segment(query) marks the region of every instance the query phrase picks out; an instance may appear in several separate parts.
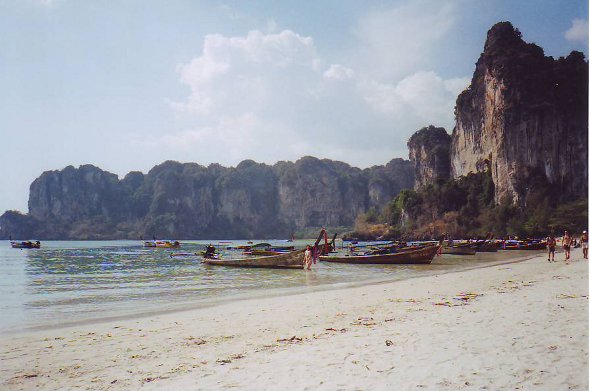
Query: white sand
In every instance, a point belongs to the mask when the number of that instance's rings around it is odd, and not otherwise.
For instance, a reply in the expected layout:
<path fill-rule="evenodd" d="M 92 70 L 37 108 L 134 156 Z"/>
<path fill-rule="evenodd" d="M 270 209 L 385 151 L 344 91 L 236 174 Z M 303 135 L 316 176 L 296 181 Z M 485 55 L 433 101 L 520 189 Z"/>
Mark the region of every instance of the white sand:
<path fill-rule="evenodd" d="M 104 390 L 165 389 L 316 390 L 382 390 L 482 390 L 529 389 L 547 390 L 588 389 L 588 262 L 582 259 L 581 250 L 574 250 L 572 264 L 549 263 L 541 256 L 522 262 L 384 284 L 230 303 L 208 308 L 138 319 L 87 325 L 2 338 L 0 374 L 0 388 L 14 390 L 47 389 L 97 389 Z M 460 300 L 456 296 L 466 292 L 480 294 Z"/>

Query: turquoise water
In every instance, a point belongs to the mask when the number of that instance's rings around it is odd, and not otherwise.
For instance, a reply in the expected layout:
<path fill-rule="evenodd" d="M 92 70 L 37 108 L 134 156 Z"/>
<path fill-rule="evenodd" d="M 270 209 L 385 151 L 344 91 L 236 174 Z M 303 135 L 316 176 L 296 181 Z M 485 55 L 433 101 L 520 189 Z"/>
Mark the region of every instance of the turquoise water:
<path fill-rule="evenodd" d="M 357 265 L 318 263 L 312 271 L 267 269 L 248 269 L 217 267 L 202 265 L 200 256 L 170 256 L 174 253 L 194 253 L 210 242 L 183 242 L 182 249 L 151 249 L 142 247 L 142 243 L 137 241 L 44 241 L 41 249 L 11 249 L 8 241 L 0 241 L 0 310 L 1 314 L 0 333 L 16 332 L 39 327 L 58 327 L 79 322 L 189 308 L 214 304 L 218 302 L 260 296 L 276 295 L 345 286 L 373 280 L 395 280 L 476 266 L 508 258 L 522 256 L 524 252 L 479 253 L 475 256 L 444 256 L 435 258 L 432 265 Z M 221 249 L 247 243 L 244 241 L 235 241 L 217 246 Z M 239 257 L 239 252 L 225 251 L 224 257 Z M 308 241 L 296 241 L 296 245 L 302 248 Z M 271 241 L 272 244 L 285 245 L 285 242 Z"/>

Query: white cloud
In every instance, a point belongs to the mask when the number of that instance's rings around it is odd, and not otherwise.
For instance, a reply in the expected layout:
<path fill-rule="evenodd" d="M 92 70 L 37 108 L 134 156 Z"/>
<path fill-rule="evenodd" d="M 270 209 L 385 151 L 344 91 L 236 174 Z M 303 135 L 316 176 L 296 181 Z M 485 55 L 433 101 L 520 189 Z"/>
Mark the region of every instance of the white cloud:
<path fill-rule="evenodd" d="M 364 85 L 365 99 L 375 111 L 389 114 L 397 120 L 408 124 L 415 124 L 420 127 L 425 125 L 432 124 L 443 126 L 449 130 L 453 127 L 454 119 L 453 110 L 457 94 L 469 85 L 469 79 L 463 78 L 444 80 L 433 71 L 419 71 L 403 79 L 397 83 L 372 83 Z"/>
<path fill-rule="evenodd" d="M 343 80 L 350 79 L 354 77 L 354 71 L 351 69 L 338 64 L 332 64 L 329 69 L 324 72 L 323 75 L 325 79 Z"/>
<path fill-rule="evenodd" d="M 577 18 L 572 21 L 572 26 L 565 33 L 565 38 L 569 41 L 574 42 L 578 42 L 588 44 L 589 25 L 587 20 L 579 19 Z"/>
<path fill-rule="evenodd" d="M 220 35 L 208 35 L 204 38 L 202 51 L 193 59 L 178 67 L 180 81 L 189 87 L 190 92 L 184 101 L 172 103 L 185 130 L 165 136 L 153 149 L 163 148 L 192 160 L 197 150 L 200 162 L 219 162 L 225 164 L 235 164 L 247 158 L 269 163 L 279 160 L 296 159 L 307 154 L 342 160 L 362 166 L 384 163 L 395 157 L 404 156 L 407 139 L 413 132 L 428 124 L 453 128 L 453 110 L 457 93 L 468 85 L 468 78 L 443 79 L 434 71 L 411 72 L 395 79 L 374 74 L 370 65 L 379 60 L 379 54 L 369 51 L 375 58 L 367 58 L 355 65 L 327 61 L 319 54 L 312 38 L 287 30 L 265 33 L 254 29 L 244 36 L 228 37 Z M 434 38 L 442 33 L 438 31 L 426 34 Z M 436 9 L 436 15 L 443 11 Z"/>

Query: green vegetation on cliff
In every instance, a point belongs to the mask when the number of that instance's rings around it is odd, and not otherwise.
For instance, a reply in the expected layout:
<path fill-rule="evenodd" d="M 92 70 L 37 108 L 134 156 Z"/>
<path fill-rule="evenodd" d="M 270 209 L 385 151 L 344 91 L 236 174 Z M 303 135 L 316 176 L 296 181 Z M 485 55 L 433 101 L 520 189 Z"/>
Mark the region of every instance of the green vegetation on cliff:
<path fill-rule="evenodd" d="M 550 232 L 560 233 L 567 229 L 577 234 L 587 227 L 588 207 L 586 198 L 571 200 L 561 200 L 556 187 L 538 178 L 529 182 L 524 201 L 520 207 L 504 199 L 497 205 L 494 199 L 494 185 L 489 170 L 447 181 L 438 181 L 427 185 L 417 190 L 404 190 L 385 207 L 381 211 L 371 210 L 357 219 L 356 232 L 362 237 L 377 226 L 387 227 L 380 233 L 388 237 L 437 237 L 446 233 L 453 237 L 476 236 L 486 236 L 490 231 L 497 236 L 507 235 L 525 237 L 545 236 Z"/>

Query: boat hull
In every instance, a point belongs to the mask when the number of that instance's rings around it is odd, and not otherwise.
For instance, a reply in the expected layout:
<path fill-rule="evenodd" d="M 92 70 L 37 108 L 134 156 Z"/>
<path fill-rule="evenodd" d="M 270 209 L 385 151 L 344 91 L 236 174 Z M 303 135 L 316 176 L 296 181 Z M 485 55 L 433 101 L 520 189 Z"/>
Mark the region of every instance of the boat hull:
<path fill-rule="evenodd" d="M 477 252 L 496 252 L 500 249 L 501 245 L 501 243 L 491 242 L 484 242 L 486 243 L 482 243 L 478 244 L 477 248 Z"/>
<path fill-rule="evenodd" d="M 40 244 L 35 243 L 23 242 L 11 242 L 11 246 L 12 248 L 23 249 L 38 249 L 40 248 Z"/>
<path fill-rule="evenodd" d="M 505 250 L 545 250 L 547 246 L 546 243 L 542 242 L 543 243 L 535 243 L 522 245 L 518 245 L 514 246 L 508 245 L 503 248 Z"/>
<path fill-rule="evenodd" d="M 437 253 L 440 246 L 435 246 L 430 246 L 418 249 L 396 253 L 371 255 L 347 256 L 319 256 L 320 261 L 341 263 L 358 264 L 430 264 Z"/>
<path fill-rule="evenodd" d="M 444 247 L 443 247 L 441 252 L 442 254 L 457 255 L 475 255 L 477 251 L 476 248 L 467 246 L 446 246 Z"/>
<path fill-rule="evenodd" d="M 272 268 L 303 269 L 304 265 L 303 261 L 305 249 L 279 255 L 260 257 L 256 258 L 232 259 L 223 260 L 217 259 L 204 259 L 203 263 L 208 265 L 219 266 L 253 268 Z"/>

